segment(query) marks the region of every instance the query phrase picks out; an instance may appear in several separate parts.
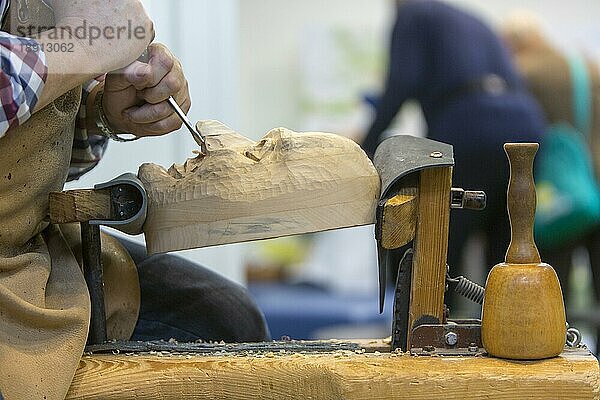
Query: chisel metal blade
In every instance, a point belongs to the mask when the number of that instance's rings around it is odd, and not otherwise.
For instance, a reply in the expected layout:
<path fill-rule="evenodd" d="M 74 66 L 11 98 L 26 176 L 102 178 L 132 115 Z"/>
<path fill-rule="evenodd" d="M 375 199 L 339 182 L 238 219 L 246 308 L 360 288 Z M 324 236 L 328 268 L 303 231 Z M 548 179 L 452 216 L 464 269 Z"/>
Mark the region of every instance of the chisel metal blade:
<path fill-rule="evenodd" d="M 202 154 L 208 154 L 207 144 L 205 139 L 202 135 L 193 125 L 185 113 L 181 108 L 174 98 L 171 96 L 168 100 L 169 103 L 183 122 L 191 134 L 195 141 L 201 148 Z"/>

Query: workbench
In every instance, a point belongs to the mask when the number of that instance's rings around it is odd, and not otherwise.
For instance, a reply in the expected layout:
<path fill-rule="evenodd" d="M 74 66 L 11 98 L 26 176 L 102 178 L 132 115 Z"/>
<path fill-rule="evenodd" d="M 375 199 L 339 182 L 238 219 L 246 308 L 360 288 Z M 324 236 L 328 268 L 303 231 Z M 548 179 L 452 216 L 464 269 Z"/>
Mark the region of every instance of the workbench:
<path fill-rule="evenodd" d="M 66 398 L 73 399 L 326 399 L 447 399 L 451 400 L 482 399 L 600 399 L 600 369 L 597 359 L 584 347 L 563 348 L 564 342 L 577 347 L 578 341 L 570 341 L 558 279 L 549 265 L 542 264 L 533 239 L 535 194 L 532 170 L 537 144 L 508 144 L 505 148 L 512 164 L 508 195 L 512 237 L 505 262 L 492 270 L 499 277 L 483 288 L 463 277 L 451 278 L 447 260 L 450 209 L 484 209 L 486 202 L 485 193 L 452 187 L 453 151 L 449 145 L 412 137 L 392 137 L 378 148 L 373 165 L 368 165 L 369 190 L 354 178 L 345 179 L 345 191 L 332 190 L 331 210 L 351 210 L 337 196 L 355 198 L 354 191 L 359 190 L 368 206 L 352 206 L 364 212 L 356 222 L 354 211 L 340 217 L 321 208 L 326 225 L 299 224 L 302 233 L 374 223 L 378 248 L 381 307 L 384 303 L 388 267 L 399 268 L 394 294 L 392 334 L 389 340 L 306 342 L 285 341 L 254 344 L 235 344 L 107 342 L 102 297 L 102 280 L 87 279 L 91 294 L 97 293 L 88 345 Z M 171 203 L 163 204 L 161 192 L 172 187 L 157 178 L 176 179 L 157 172 L 155 182 L 142 172 L 143 179 L 118 179 L 93 190 L 54 194 L 51 198 L 51 221 L 60 224 L 79 222 L 83 228 L 100 225 L 141 226 L 147 216 L 163 215 L 147 205 L 154 201 L 170 215 L 158 218 L 177 228 L 188 222 L 191 208 L 210 213 L 202 198 L 171 193 Z M 155 253 L 300 233 L 279 223 L 258 223 L 244 226 L 260 227 L 258 238 L 253 229 L 230 236 L 221 233 L 204 241 L 193 235 L 170 235 L 168 229 L 161 233 L 162 240 L 155 241 Z M 457 292 L 484 306 L 481 320 L 452 320 L 443 300 L 450 282 L 466 284 Z M 91 262 L 84 262 L 84 271 L 101 271 L 99 227 L 94 227 L 95 236 L 81 235 Z M 321 187 L 320 178 L 301 185 L 290 185 L 308 198 L 302 209 L 312 209 L 310 201 L 323 195 L 307 195 L 305 187 Z M 251 212 L 258 212 L 259 219 L 272 218 L 271 207 L 255 207 L 254 199 L 247 199 Z M 201 234 L 214 232 L 200 217 L 193 223 Z M 241 188 L 255 187 L 234 176 L 232 182 Z M 189 197 L 191 203 L 180 210 L 172 204 Z M 237 225 L 235 213 L 217 223 Z M 281 231 L 261 230 L 271 225 L 283 227 Z M 272 203 L 291 204 L 286 196 Z M 296 215 L 297 209 L 282 211 L 282 215 Z M 273 192 L 273 185 L 266 185 L 266 192 Z M 354 155 L 366 162 L 364 153 Z M 197 178 L 203 185 L 205 173 Z M 148 188 L 156 196 L 146 196 Z M 378 199 L 379 179 L 382 189 Z M 413 243 L 407 252 L 403 247 Z"/>
<path fill-rule="evenodd" d="M 379 341 L 362 342 L 362 350 L 333 352 L 320 354 L 280 353 L 266 353 L 250 355 L 196 355 L 182 354 L 96 355 L 83 357 L 67 398 L 72 399 L 134 399 L 151 398 L 172 399 L 240 399 L 248 400 L 285 399 L 408 399 L 412 400 L 429 399 L 463 400 L 468 399 L 600 399 L 600 371 L 596 358 L 585 349 L 567 349 L 560 357 L 538 361 L 511 361 L 485 357 L 416 357 L 405 354 L 390 353 L 389 345 Z"/>

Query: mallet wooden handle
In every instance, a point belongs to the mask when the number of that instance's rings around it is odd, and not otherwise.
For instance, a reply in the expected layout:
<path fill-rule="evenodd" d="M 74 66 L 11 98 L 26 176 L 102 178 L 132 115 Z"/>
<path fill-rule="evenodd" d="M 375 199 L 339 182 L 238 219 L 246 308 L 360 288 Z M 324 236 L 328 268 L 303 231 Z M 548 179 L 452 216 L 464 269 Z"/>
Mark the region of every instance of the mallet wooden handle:
<path fill-rule="evenodd" d="M 538 250 L 534 241 L 534 221 L 536 206 L 536 194 L 533 173 L 533 163 L 539 147 L 538 143 L 514 143 L 503 146 L 510 162 L 510 178 L 507 201 L 512 234 L 511 242 L 506 255 L 506 263 L 511 264 L 539 264 L 541 260 Z"/>

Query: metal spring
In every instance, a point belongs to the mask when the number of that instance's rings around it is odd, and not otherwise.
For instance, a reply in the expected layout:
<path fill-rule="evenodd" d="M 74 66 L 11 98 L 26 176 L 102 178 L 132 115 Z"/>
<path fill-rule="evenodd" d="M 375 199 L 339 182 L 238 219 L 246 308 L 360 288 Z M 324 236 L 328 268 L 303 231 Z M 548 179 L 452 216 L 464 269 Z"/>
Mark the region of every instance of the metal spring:
<path fill-rule="evenodd" d="M 567 337 L 566 343 L 568 347 L 579 347 L 581 343 L 582 339 L 582 335 L 578 329 L 576 328 L 570 327 L 568 321 L 566 325 L 567 327 L 567 332 L 566 339 Z"/>
<path fill-rule="evenodd" d="M 476 303 L 482 305 L 484 297 L 485 292 L 485 288 L 476 283 L 471 281 L 464 277 L 460 276 L 451 280 L 451 282 L 456 284 L 454 291 L 459 294 Z"/>

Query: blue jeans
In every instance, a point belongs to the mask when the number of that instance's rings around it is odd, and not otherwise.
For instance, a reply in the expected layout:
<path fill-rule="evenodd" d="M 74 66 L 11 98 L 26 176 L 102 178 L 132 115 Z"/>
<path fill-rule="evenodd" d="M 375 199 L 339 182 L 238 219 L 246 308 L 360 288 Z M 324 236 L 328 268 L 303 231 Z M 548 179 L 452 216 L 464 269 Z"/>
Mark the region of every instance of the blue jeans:
<path fill-rule="evenodd" d="M 268 341 L 270 337 L 264 316 L 245 288 L 203 267 L 177 256 L 164 254 L 160 255 L 148 256 L 144 247 L 133 242 L 120 239 L 137 265 L 141 290 L 141 305 L 139 319 L 131 340 L 138 341 L 164 340 L 175 339 L 182 342 L 192 342 L 200 339 L 206 341 L 224 341 L 230 343 Z"/>

